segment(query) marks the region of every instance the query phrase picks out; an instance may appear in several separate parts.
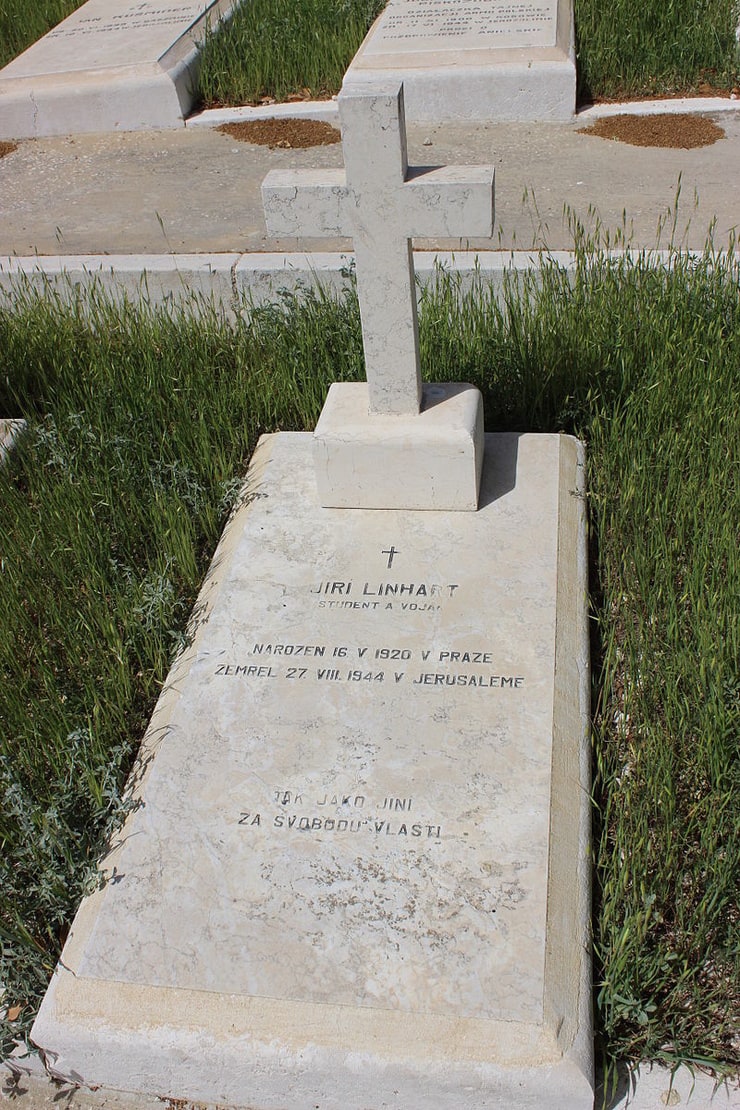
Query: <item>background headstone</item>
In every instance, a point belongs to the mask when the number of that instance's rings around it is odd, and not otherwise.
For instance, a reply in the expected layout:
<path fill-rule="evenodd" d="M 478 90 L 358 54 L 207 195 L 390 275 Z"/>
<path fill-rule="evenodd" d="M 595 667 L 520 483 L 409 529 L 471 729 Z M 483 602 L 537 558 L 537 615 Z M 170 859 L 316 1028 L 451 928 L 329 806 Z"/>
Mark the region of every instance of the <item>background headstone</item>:
<path fill-rule="evenodd" d="M 345 78 L 346 88 L 371 80 L 404 79 L 408 120 L 438 123 L 450 121 L 563 120 L 571 118 L 575 111 L 576 79 L 574 26 L 572 0 L 392 0 L 380 15 L 351 64 Z"/>
<path fill-rule="evenodd" d="M 180 126 L 194 101 L 198 60 L 197 42 L 202 41 L 208 21 L 213 26 L 234 7 L 235 0 L 90 0 L 0 71 L 0 138 L 20 138 L 95 131 L 123 131 Z"/>

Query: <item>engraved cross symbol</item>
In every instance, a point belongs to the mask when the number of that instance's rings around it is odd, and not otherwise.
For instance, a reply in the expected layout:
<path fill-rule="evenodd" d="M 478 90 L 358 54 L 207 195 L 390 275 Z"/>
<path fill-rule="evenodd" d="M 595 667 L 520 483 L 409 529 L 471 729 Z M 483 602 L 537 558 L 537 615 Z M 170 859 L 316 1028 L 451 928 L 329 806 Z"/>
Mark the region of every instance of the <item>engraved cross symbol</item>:
<path fill-rule="evenodd" d="M 408 167 L 402 83 L 397 80 L 343 88 L 338 98 L 345 169 L 271 171 L 263 182 L 262 191 L 268 229 L 274 236 L 350 236 L 353 240 L 371 414 L 413 415 L 420 411 L 421 389 L 416 293 L 411 237 L 492 236 L 494 169 L 484 166 Z"/>
<path fill-rule="evenodd" d="M 388 559 L 387 568 L 390 569 L 392 568 L 393 559 L 395 555 L 401 553 L 394 548 L 393 544 L 390 549 L 382 550 L 382 554 L 388 555 Z"/>

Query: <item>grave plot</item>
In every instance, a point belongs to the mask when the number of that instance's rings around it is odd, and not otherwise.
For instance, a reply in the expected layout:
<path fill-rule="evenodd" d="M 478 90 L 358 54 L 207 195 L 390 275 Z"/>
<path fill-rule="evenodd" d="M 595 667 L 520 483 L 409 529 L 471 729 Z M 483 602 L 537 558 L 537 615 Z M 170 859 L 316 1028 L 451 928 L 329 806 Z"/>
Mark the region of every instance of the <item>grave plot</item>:
<path fill-rule="evenodd" d="M 316 503 L 310 434 L 292 433 L 263 440 L 250 472 L 254 501 L 236 517 L 217 555 L 211 582 L 217 596 L 192 652 L 171 680 L 152 722 L 149 754 L 155 754 L 135 813 L 106 869 L 112 881 L 83 905 L 32 1034 L 57 1072 L 94 1084 L 251 1107 L 396 1105 L 451 1110 L 520 1106 L 591 1107 L 589 997 L 586 948 L 588 856 L 582 854 L 588 794 L 582 787 L 578 750 L 585 733 L 585 640 L 577 617 L 580 599 L 557 581 L 558 548 L 565 549 L 569 574 L 577 578 L 579 501 L 572 494 L 580 462 L 572 442 L 556 436 L 489 437 L 479 512 L 445 513 L 323 509 Z"/>
<path fill-rule="evenodd" d="M 194 639 L 170 675 L 146 736 L 136 806 L 105 865 L 108 882 L 81 906 L 31 1035 L 56 1073 L 79 1082 L 265 1110 L 315 1106 L 351 1110 L 390 1105 L 416 1110 L 524 1109 L 590 1110 L 593 1102 L 589 922 L 589 691 L 583 449 L 568 435 L 483 435 L 480 394 L 468 384 L 421 385 L 410 239 L 417 219 L 446 217 L 491 223 L 493 181 L 490 167 L 421 170 L 407 165 L 402 87 L 392 83 L 382 90 L 340 97 L 346 172 L 326 183 L 323 171 L 268 178 L 263 189 L 270 219 L 350 223 L 356 249 L 368 383 L 334 383 L 315 434 L 286 432 L 263 437 L 252 461 L 241 505 L 222 538 L 195 614 Z"/>

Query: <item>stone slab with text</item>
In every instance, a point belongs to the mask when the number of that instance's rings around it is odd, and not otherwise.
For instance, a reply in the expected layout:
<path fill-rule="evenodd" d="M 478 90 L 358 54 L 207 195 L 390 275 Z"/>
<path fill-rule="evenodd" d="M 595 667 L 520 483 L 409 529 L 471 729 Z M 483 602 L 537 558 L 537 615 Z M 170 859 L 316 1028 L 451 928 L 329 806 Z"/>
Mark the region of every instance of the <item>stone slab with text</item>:
<path fill-rule="evenodd" d="M 79 911 L 32 1034 L 55 1073 L 78 1082 L 262 1110 L 483 1110 L 584 1110 L 592 1106 L 589 931 L 588 645 L 582 448 L 568 436 L 488 435 L 478 512 L 334 509 L 318 504 L 310 433 L 283 433 L 263 438 L 251 465 L 243 502 L 226 530 L 196 610 L 194 640 L 167 681 L 144 746 L 135 807 L 104 867 L 110 880 Z"/>
<path fill-rule="evenodd" d="M 0 138 L 25 138 L 80 132 L 123 131 L 180 126 L 193 103 L 197 73 L 197 43 L 203 39 L 207 23 L 213 26 L 232 9 L 233 0 L 89 0 L 84 5 L 0 71 Z"/>
<path fill-rule="evenodd" d="M 576 80 L 573 12 L 572 0 L 392 0 L 374 24 L 345 76 L 345 87 L 351 89 L 356 82 L 403 78 L 407 118 L 413 122 L 548 120 L 571 119 L 575 110 Z"/>

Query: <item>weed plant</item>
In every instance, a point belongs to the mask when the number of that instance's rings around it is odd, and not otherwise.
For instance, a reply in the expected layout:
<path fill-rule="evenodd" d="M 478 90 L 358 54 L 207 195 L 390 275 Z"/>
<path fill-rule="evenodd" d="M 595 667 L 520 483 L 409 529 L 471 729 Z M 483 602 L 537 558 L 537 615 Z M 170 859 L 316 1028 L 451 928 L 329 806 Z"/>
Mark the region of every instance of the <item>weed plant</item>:
<path fill-rule="evenodd" d="M 579 100 L 665 95 L 730 89 L 740 83 L 740 60 L 735 32 L 738 21 L 737 0 L 664 0 L 658 3 L 646 3 L 642 0 L 575 0 Z"/>
<path fill-rule="evenodd" d="M 82 4 L 84 0 L 6 0 L 0 0 L 0 69 L 4 66 Z"/>
<path fill-rule="evenodd" d="M 200 92 L 206 106 L 257 103 L 266 97 L 285 101 L 292 95 L 326 98 L 338 92 L 345 72 L 371 24 L 384 6 L 384 0 L 250 0 L 236 9 L 232 18 L 215 32 L 207 34 L 201 55 Z"/>
<path fill-rule="evenodd" d="M 737 890 L 740 877 L 739 656 L 740 564 L 736 540 L 740 506 L 740 312 L 734 256 L 676 257 L 664 268 L 643 254 L 613 258 L 585 242 L 572 272 L 547 263 L 538 276 L 520 276 L 498 297 L 482 282 L 467 292 L 448 274 L 423 296 L 421 334 L 425 377 L 472 380 L 484 390 L 488 430 L 567 431 L 587 440 L 592 557 L 595 915 L 598 1027 L 607 1055 L 740 1063 L 734 1023 L 740 1002 Z M 0 478 L 0 515 L 3 521 L 0 586 L 0 923 L 3 951 L 2 977 L 16 1020 L 5 1022 L 5 1045 L 28 1025 L 80 895 L 95 881 L 95 862 L 124 809 L 124 780 L 258 432 L 313 426 L 330 380 L 361 375 L 361 342 L 356 301 L 307 296 L 228 321 L 201 305 L 198 315 L 79 299 L 72 309 L 24 291 L 10 311 L 0 310 L 0 412 L 27 417 L 30 431 Z"/>

